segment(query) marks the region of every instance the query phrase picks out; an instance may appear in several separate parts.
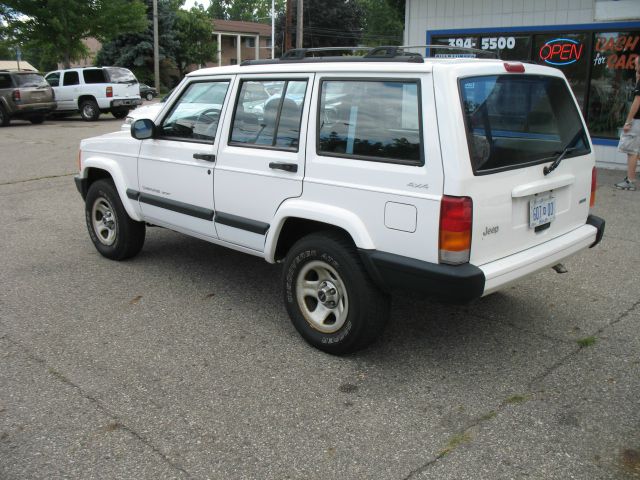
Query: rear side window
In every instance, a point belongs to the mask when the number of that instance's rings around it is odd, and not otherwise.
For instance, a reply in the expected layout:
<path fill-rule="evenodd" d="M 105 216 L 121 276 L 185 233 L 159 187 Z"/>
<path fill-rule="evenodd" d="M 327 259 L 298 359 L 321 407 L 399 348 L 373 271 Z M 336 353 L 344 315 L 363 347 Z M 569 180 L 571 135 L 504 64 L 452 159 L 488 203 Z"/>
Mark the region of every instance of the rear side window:
<path fill-rule="evenodd" d="M 88 84 L 106 83 L 106 80 L 103 69 L 84 69 L 83 72 L 84 82 Z"/>
<path fill-rule="evenodd" d="M 11 88 L 12 86 L 11 78 L 9 74 L 0 74 L 0 88 Z"/>
<path fill-rule="evenodd" d="M 551 161 L 568 148 L 566 158 L 590 153 L 588 140 L 580 115 L 566 83 L 561 78 L 535 75 L 495 75 L 460 79 L 460 85 L 470 156 L 473 169 L 476 174 L 486 174 Z"/>
<path fill-rule="evenodd" d="M 79 77 L 78 72 L 74 71 L 69 71 L 64 73 L 63 84 L 64 86 L 75 85 L 79 84 Z"/>
<path fill-rule="evenodd" d="M 307 84 L 307 80 L 280 80 L 276 81 L 242 81 L 234 116 L 233 127 L 229 144 L 297 151 L 299 143 L 301 118 Z"/>
<path fill-rule="evenodd" d="M 413 165 L 423 165 L 423 158 L 419 85 L 417 81 L 393 80 L 324 80 L 321 84 L 320 105 L 318 123 L 317 148 L 318 154 L 365 160 Z"/>

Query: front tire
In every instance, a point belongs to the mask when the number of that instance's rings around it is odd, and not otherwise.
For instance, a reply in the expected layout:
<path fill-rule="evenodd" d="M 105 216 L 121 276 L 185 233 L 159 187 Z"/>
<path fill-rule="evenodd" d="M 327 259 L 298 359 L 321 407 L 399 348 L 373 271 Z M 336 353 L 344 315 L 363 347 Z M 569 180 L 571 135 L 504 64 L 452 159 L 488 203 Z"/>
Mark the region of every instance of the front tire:
<path fill-rule="evenodd" d="M 98 119 L 100 115 L 100 111 L 97 102 L 94 100 L 90 99 L 88 100 L 84 100 L 80 105 L 80 113 L 83 120 L 88 121 L 94 121 Z"/>
<path fill-rule="evenodd" d="M 315 347 L 328 353 L 339 355 L 354 352 L 372 343 L 382 332 L 389 316 L 389 297 L 374 284 L 367 273 L 351 240 L 336 232 L 327 231 L 311 234 L 301 239 L 291 248 L 285 261 L 283 276 L 285 304 L 293 325 L 305 340 Z"/>
<path fill-rule="evenodd" d="M 112 181 L 103 179 L 92 183 L 87 193 L 85 204 L 85 216 L 90 238 L 99 253 L 108 258 L 115 260 L 123 260 L 137 255 L 143 246 L 145 237 L 145 224 L 131 219 L 126 212 L 115 187 Z"/>

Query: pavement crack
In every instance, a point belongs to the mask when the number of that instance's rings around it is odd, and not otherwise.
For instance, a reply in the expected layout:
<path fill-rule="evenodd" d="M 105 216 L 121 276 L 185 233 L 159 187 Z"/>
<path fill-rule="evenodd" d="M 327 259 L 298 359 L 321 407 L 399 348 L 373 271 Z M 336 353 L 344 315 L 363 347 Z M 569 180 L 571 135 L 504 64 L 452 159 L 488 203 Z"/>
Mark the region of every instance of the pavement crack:
<path fill-rule="evenodd" d="M 17 180 L 8 182 L 0 183 L 0 186 L 15 185 L 19 184 L 32 182 L 49 179 L 67 177 L 75 175 L 75 171 L 71 173 L 62 174 L 56 175 L 51 175 L 21 180 Z"/>
<path fill-rule="evenodd" d="M 122 430 L 126 432 L 149 448 L 168 465 L 175 470 L 183 474 L 188 478 L 192 476 L 180 465 L 171 460 L 169 457 L 133 428 L 124 423 L 121 419 L 97 398 L 84 391 L 82 387 L 75 383 L 59 371 L 47 364 L 46 360 L 37 356 L 18 341 L 11 338 L 8 334 L 3 334 L 0 339 L 7 341 L 19 349 L 31 360 L 45 368 L 50 375 L 66 385 L 78 391 L 81 396 L 92 403 L 100 411 L 111 418 L 113 424 Z"/>

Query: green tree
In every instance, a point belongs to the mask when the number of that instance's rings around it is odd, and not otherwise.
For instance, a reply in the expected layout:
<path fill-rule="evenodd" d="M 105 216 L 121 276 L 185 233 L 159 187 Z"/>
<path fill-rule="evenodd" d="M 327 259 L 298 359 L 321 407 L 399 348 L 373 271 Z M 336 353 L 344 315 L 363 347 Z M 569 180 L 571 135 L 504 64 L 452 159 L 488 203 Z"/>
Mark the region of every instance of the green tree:
<path fill-rule="evenodd" d="M 145 0 L 147 20 L 147 29 L 139 33 L 124 34 L 103 45 L 96 58 L 96 64 L 101 65 L 112 65 L 121 66 L 131 69 L 136 75 L 140 81 L 153 84 L 153 28 L 152 24 L 153 16 L 152 0 Z M 174 85 L 176 75 L 170 71 L 175 68 L 174 59 L 179 46 L 176 36 L 176 24 L 179 7 L 184 1 L 168 0 L 158 0 L 159 61 L 161 66 L 161 82 L 166 85 Z"/>
<path fill-rule="evenodd" d="M 21 45 L 40 50 L 52 60 L 61 61 L 67 68 L 72 60 L 80 58 L 88 53 L 81 39 L 93 36 L 103 43 L 122 33 L 143 30 L 147 24 L 144 5 L 138 0 L 4 0 L 1 15 L 11 33 Z"/>
<path fill-rule="evenodd" d="M 215 60 L 217 53 L 217 44 L 212 35 L 213 25 L 212 19 L 200 4 L 190 10 L 178 10 L 175 26 L 176 34 L 176 39 L 178 46 L 175 52 L 175 62 L 181 76 L 185 76 L 188 66 L 192 64 L 201 65 L 209 61 Z"/>
<path fill-rule="evenodd" d="M 372 46 L 387 45 L 401 45 L 403 40 L 404 18 L 404 2 L 399 2 L 396 0 L 357 0 L 364 12 L 364 29 L 362 38 L 362 42 L 366 45 Z"/>
<path fill-rule="evenodd" d="M 221 1 L 212 1 L 208 9 L 208 12 L 211 18 L 216 19 L 246 21 L 265 23 L 270 23 L 271 19 L 271 0 L 223 0 Z M 285 0 L 275 0 L 275 7 L 276 13 L 284 11 L 285 5 Z"/>

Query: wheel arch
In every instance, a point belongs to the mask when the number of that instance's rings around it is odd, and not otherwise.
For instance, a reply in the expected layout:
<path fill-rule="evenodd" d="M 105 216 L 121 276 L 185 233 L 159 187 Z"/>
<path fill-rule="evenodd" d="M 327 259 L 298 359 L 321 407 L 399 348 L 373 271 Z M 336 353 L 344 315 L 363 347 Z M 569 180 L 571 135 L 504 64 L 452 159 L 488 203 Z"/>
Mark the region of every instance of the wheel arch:
<path fill-rule="evenodd" d="M 83 101 L 88 100 L 93 100 L 96 104 L 98 103 L 96 97 L 93 95 L 87 94 L 83 94 L 78 97 L 77 102 L 77 107 L 79 111 L 81 105 Z"/>
<path fill-rule="evenodd" d="M 283 259 L 293 244 L 301 238 L 316 231 L 329 230 L 340 232 L 350 239 L 358 249 L 375 249 L 374 244 L 363 222 L 357 215 L 350 211 L 342 208 L 319 203 L 294 200 L 282 205 L 278 211 L 267 236 L 265 244 L 265 258 L 268 262 L 273 263 Z"/>
<path fill-rule="evenodd" d="M 142 217 L 138 207 L 126 194 L 127 186 L 124 176 L 118 168 L 116 163 L 109 159 L 103 158 L 91 157 L 83 160 L 83 169 L 81 177 L 87 181 L 86 186 L 87 191 L 91 185 L 101 179 L 108 179 L 113 181 L 121 201 L 128 215 L 133 219 L 137 221 L 143 221 Z"/>

